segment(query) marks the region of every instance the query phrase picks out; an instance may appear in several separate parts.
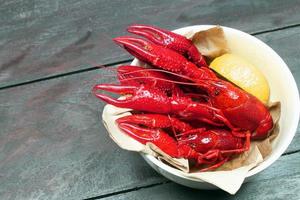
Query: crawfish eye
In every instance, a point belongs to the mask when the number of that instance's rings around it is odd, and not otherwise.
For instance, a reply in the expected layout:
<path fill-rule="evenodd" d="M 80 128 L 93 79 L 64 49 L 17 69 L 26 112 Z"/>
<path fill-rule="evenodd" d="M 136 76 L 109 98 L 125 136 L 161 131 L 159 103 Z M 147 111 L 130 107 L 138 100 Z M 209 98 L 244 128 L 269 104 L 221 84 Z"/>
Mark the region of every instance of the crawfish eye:
<path fill-rule="evenodd" d="M 210 138 L 203 138 L 201 141 L 201 143 L 206 144 L 210 143 L 212 139 Z"/>

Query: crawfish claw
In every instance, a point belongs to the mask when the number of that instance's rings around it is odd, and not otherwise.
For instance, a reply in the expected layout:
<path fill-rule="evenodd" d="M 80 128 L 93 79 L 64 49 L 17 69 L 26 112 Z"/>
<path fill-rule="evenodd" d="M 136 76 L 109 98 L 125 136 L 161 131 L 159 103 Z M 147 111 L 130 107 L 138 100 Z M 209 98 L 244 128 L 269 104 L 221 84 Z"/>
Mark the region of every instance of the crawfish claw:
<path fill-rule="evenodd" d="M 136 86 L 117 85 L 111 84 L 99 84 L 95 86 L 94 85 L 93 92 L 95 92 L 97 90 L 102 90 L 111 92 L 119 94 L 133 94 L 134 90 L 136 90 Z"/>
<path fill-rule="evenodd" d="M 138 35 L 143 36 L 153 42 L 160 45 L 166 45 L 174 41 L 174 33 L 162 29 L 157 27 L 147 25 L 143 25 L 135 24 L 137 25 L 132 25 L 127 28 L 127 31 Z"/>
<path fill-rule="evenodd" d="M 108 103 L 118 107 L 124 107 L 122 108 L 130 107 L 131 104 L 134 103 L 131 97 L 127 97 L 124 99 L 115 99 L 104 94 L 100 94 L 96 92 L 99 90 L 102 90 L 111 92 L 119 94 L 133 94 L 136 87 L 134 86 L 124 86 L 109 84 L 99 84 L 93 87 L 93 94 L 98 98 Z"/>
<path fill-rule="evenodd" d="M 149 49 L 151 49 L 151 43 L 139 38 L 128 36 L 120 36 L 122 37 L 117 37 L 113 39 L 116 43 L 123 47 L 131 54 L 139 59 L 143 61 L 147 61 L 148 59 L 152 60 L 155 59 L 155 55 L 150 53 Z"/>
<path fill-rule="evenodd" d="M 205 60 L 194 44 L 193 45 L 192 41 L 181 35 L 158 27 L 147 25 L 138 24 L 136 25 L 132 25 L 127 28 L 127 31 L 138 35 L 143 36 L 152 42 L 159 45 L 164 46 L 177 52 L 183 55 L 188 55 L 189 59 L 193 61 L 194 63 L 200 67 L 203 66 L 207 67 L 208 66 Z"/>
<path fill-rule="evenodd" d="M 158 90 L 145 85 L 135 86 L 118 85 L 108 84 L 100 84 L 93 87 L 93 92 L 95 95 L 97 97 L 109 104 L 111 104 L 117 107 L 126 108 L 130 108 L 136 110 L 161 113 L 166 113 L 170 112 L 170 107 L 168 97 L 162 92 Z M 102 90 L 111 92 L 123 95 L 126 94 L 125 99 L 115 99 L 111 97 L 107 96 L 103 94 L 99 94 L 95 91 Z"/>
<path fill-rule="evenodd" d="M 136 125 L 125 123 L 118 123 L 120 129 L 126 133 L 128 135 L 143 144 L 147 144 L 145 143 L 150 142 L 152 143 L 158 147 L 164 152 L 169 155 L 173 157 L 178 157 L 177 144 L 177 142 L 165 132 L 159 129 L 155 129 L 143 128 Z"/>
<path fill-rule="evenodd" d="M 159 130 L 156 129 L 142 128 L 137 125 L 130 124 L 125 122 L 121 122 L 117 120 L 119 128 L 127 134 L 140 142 L 140 143 L 145 144 L 148 142 L 153 142 L 154 138 L 155 140 L 155 135 L 157 135 Z"/>

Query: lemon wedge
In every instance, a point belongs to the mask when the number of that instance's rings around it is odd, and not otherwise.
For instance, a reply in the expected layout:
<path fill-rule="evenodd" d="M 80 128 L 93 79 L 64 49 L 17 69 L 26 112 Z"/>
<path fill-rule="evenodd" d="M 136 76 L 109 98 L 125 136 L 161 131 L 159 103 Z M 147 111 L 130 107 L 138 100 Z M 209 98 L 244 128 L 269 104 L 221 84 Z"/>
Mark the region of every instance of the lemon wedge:
<path fill-rule="evenodd" d="M 253 65 L 247 61 L 233 54 L 225 54 L 216 58 L 211 62 L 210 67 L 218 73 L 225 78 L 259 99 L 265 104 L 267 104 L 269 100 L 270 92 L 269 84 L 263 74 Z"/>

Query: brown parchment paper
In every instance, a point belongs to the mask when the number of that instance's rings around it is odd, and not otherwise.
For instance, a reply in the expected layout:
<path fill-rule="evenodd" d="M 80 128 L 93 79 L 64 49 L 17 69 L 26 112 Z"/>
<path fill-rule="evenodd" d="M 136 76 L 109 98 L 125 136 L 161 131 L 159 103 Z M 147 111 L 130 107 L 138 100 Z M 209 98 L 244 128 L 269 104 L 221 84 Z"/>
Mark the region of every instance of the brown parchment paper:
<path fill-rule="evenodd" d="M 125 109 L 116 107 L 112 105 L 105 105 L 102 115 L 103 122 L 110 136 L 118 146 L 126 150 L 140 152 L 152 155 L 161 161 L 179 170 L 183 176 L 194 178 L 210 183 L 231 194 L 235 194 L 242 184 L 249 170 L 260 164 L 272 151 L 272 142 L 279 133 L 278 121 L 280 116 L 280 102 L 275 102 L 268 105 L 272 117 L 275 124 L 273 130 L 269 133 L 269 137 L 264 140 L 256 141 L 251 141 L 251 145 L 250 150 L 239 155 L 227 162 L 216 170 L 208 172 L 203 172 L 191 171 L 188 160 L 184 159 L 179 159 L 173 158 L 166 154 L 153 144 L 151 142 L 144 145 L 138 142 L 121 131 L 115 121 L 117 119 L 127 115 L 131 115 L 131 109 Z M 209 30 L 197 32 L 194 36 L 190 36 L 198 47 L 200 46 L 199 50 L 204 55 L 212 59 L 225 53 L 228 52 L 226 41 L 222 28 L 216 27 Z"/>
<path fill-rule="evenodd" d="M 190 36 L 189 36 L 197 48 L 199 52 L 211 61 L 211 60 L 228 52 L 229 52 L 227 43 L 223 30 L 220 26 L 216 26 L 207 30 L 200 31 L 195 33 L 192 37 Z"/>

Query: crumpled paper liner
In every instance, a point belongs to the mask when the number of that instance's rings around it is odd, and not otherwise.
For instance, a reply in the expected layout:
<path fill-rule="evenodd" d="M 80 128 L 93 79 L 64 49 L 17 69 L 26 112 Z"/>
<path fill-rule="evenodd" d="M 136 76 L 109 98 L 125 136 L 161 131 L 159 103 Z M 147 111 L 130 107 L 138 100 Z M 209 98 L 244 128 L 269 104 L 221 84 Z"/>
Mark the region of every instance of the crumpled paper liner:
<path fill-rule="evenodd" d="M 280 103 L 271 104 L 270 110 L 275 124 L 274 128 L 267 139 L 260 141 L 252 141 L 251 144 L 250 150 L 225 163 L 215 171 L 205 172 L 196 172 L 198 171 L 190 172 L 189 163 L 187 159 L 179 159 L 173 158 L 166 154 L 153 144 L 151 142 L 144 145 L 138 142 L 120 130 L 115 120 L 124 116 L 131 115 L 130 109 L 119 108 L 112 105 L 105 105 L 102 116 L 103 122 L 110 136 L 115 142 L 119 146 L 124 149 L 149 154 L 155 157 L 159 160 L 180 170 L 184 176 L 199 179 L 214 185 L 231 194 L 235 194 L 242 184 L 249 170 L 253 168 L 263 161 L 263 159 L 271 153 L 272 149 L 271 142 L 278 134 L 279 129 L 277 121 L 278 121 L 280 114 Z"/>
<path fill-rule="evenodd" d="M 203 172 L 192 171 L 189 167 L 189 163 L 187 159 L 179 159 L 173 158 L 166 154 L 153 144 L 149 143 L 143 145 L 121 131 L 115 121 L 119 118 L 127 115 L 131 115 L 131 109 L 125 109 L 116 107 L 112 105 L 105 105 L 102 116 L 103 122 L 108 132 L 110 137 L 114 140 L 117 145 L 126 150 L 140 152 L 152 155 L 162 162 L 180 170 L 184 176 L 201 180 L 210 183 L 231 194 L 235 194 L 241 186 L 249 170 L 260 164 L 272 151 L 272 141 L 275 139 L 279 132 L 278 122 L 280 115 L 280 102 L 268 104 L 275 125 L 268 138 L 258 141 L 251 141 L 251 146 L 249 151 L 240 154 L 217 169 L 215 171 Z M 202 54 L 211 60 L 216 57 L 228 52 L 227 43 L 222 28 L 218 26 L 213 28 L 195 33 L 187 33 Z"/>
<path fill-rule="evenodd" d="M 192 37 L 190 32 L 189 37 L 197 48 L 199 52 L 203 55 L 210 60 L 211 60 L 228 52 L 228 47 L 223 30 L 220 26 L 217 26 L 212 28 L 194 33 Z"/>

